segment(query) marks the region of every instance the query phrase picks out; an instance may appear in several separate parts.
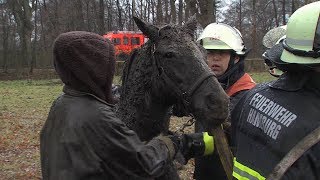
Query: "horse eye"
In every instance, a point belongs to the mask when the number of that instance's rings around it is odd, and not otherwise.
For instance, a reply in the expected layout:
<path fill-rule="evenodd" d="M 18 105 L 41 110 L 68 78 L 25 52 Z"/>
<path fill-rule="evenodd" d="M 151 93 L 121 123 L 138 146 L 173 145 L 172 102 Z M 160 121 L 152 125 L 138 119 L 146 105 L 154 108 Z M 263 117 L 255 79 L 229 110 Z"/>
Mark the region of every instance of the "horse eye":
<path fill-rule="evenodd" d="M 164 57 L 167 58 L 173 58 L 174 57 L 174 53 L 172 52 L 168 52 L 164 54 Z"/>

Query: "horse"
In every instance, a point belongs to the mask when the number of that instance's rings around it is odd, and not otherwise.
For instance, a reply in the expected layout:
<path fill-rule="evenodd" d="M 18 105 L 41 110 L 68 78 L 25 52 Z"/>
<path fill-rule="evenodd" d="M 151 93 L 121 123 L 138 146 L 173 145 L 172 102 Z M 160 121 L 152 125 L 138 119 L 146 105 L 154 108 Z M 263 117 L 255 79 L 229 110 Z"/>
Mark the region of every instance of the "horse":
<path fill-rule="evenodd" d="M 136 132 L 142 141 L 147 141 L 160 134 L 167 134 L 169 129 L 169 121 L 172 107 L 175 103 L 183 106 L 186 111 L 191 114 L 206 127 L 215 127 L 221 124 L 228 116 L 228 107 L 229 99 L 213 73 L 206 64 L 206 56 L 205 49 L 194 40 L 194 33 L 197 27 L 197 22 L 194 16 L 181 26 L 168 24 L 164 26 L 160 27 L 150 24 L 134 16 L 133 18 L 138 27 L 149 39 L 142 47 L 134 51 L 129 59 L 125 64 L 123 72 L 121 94 L 119 103 L 116 111 L 119 118 L 123 120 L 128 127 Z M 179 179 L 177 171 L 171 166 L 165 176 L 158 179 Z"/>

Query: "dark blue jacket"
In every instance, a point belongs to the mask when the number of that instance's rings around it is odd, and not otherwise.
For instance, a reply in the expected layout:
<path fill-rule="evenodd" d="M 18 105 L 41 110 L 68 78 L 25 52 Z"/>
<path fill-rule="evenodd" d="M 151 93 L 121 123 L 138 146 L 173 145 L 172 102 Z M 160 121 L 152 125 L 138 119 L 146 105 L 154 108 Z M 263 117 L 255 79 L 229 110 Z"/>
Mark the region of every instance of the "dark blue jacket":
<path fill-rule="evenodd" d="M 260 179 L 267 178 L 273 169 L 290 150 L 301 140 L 320 125 L 320 73 L 284 73 L 277 81 L 259 85 L 242 98 L 232 112 L 232 118 L 233 135 L 232 140 L 236 140 L 233 143 L 236 149 L 234 163 L 233 177 L 237 179 L 245 178 L 252 179 Z M 284 175 L 283 179 L 298 180 L 308 179 L 309 180 L 320 180 L 320 142 L 306 152 L 292 166 Z"/>

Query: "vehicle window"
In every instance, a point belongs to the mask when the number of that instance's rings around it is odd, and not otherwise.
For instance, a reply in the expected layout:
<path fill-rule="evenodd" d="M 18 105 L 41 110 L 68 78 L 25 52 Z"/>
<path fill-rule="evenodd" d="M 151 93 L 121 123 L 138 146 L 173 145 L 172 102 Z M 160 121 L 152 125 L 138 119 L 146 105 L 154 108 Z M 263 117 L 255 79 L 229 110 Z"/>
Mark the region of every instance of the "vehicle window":
<path fill-rule="evenodd" d="M 118 45 L 121 44 L 120 38 L 113 38 L 112 41 L 114 44 L 114 45 Z"/>
<path fill-rule="evenodd" d="M 134 45 L 139 45 L 140 43 L 140 38 L 136 37 L 132 37 L 134 38 L 131 38 L 131 44 Z"/>
<path fill-rule="evenodd" d="M 129 43 L 129 38 L 127 37 L 123 37 L 123 43 L 124 45 L 128 45 Z"/>

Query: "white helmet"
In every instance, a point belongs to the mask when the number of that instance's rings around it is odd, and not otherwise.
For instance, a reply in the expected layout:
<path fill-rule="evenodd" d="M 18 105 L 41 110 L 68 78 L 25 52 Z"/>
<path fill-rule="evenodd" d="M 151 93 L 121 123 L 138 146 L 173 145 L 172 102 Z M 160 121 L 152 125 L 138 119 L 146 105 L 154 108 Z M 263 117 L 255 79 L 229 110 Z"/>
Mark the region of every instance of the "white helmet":
<path fill-rule="evenodd" d="M 267 48 L 268 48 L 262 55 L 263 58 L 265 62 L 265 65 L 267 65 L 269 69 L 269 73 L 273 76 L 275 77 L 279 77 L 279 76 L 284 73 L 277 67 L 275 63 L 278 63 L 279 60 L 283 50 L 282 44 L 280 44 L 286 37 L 286 25 L 284 25 L 272 29 L 267 32 L 263 38 L 262 44 Z"/>
<path fill-rule="evenodd" d="M 202 40 L 202 44 L 205 49 L 209 49 L 234 50 L 236 54 L 240 55 L 244 55 L 246 53 L 246 49 L 243 41 L 242 36 L 239 30 L 228 25 L 223 23 L 211 23 L 205 28 L 200 36 L 197 41 L 198 41 Z"/>
<path fill-rule="evenodd" d="M 277 27 L 270 30 L 264 35 L 263 40 L 262 42 L 265 47 L 270 49 L 270 48 L 279 43 L 284 39 L 285 39 L 286 35 L 286 25 L 282 25 L 282 26 Z"/>

